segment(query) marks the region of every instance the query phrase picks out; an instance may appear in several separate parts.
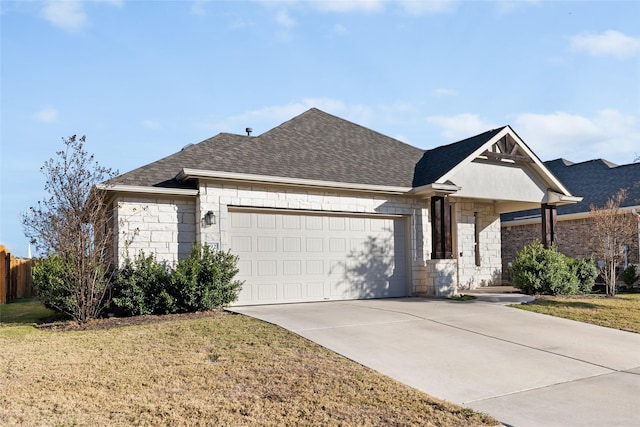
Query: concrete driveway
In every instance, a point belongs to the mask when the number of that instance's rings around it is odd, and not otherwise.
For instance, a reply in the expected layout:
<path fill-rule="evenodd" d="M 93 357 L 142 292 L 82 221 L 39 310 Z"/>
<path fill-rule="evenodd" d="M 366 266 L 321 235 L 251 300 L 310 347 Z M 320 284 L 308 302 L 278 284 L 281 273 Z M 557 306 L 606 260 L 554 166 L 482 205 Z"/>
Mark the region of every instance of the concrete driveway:
<path fill-rule="evenodd" d="M 235 307 L 230 310 L 281 326 L 342 355 L 427 393 L 492 415 L 508 426 L 640 426 L 640 335 L 527 312 L 485 300 L 462 302 L 416 298 L 389 299 L 258 306 Z"/>

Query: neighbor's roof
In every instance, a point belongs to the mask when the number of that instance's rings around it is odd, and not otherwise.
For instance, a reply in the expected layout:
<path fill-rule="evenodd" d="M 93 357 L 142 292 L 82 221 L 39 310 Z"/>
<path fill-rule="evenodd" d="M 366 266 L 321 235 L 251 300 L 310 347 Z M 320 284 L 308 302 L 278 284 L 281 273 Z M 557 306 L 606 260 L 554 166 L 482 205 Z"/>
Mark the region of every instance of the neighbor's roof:
<path fill-rule="evenodd" d="M 627 199 L 622 203 L 622 207 L 640 205 L 640 167 L 640 163 L 634 163 L 620 166 L 603 159 L 598 159 L 577 163 L 573 163 L 563 158 L 545 162 L 545 166 L 559 179 L 572 194 L 579 194 L 584 197 L 581 202 L 574 204 L 561 206 L 557 208 L 558 215 L 589 212 L 591 205 L 602 207 L 609 198 L 622 188 L 628 188 Z M 500 217 L 503 222 L 540 213 L 538 209 L 504 214 Z"/>
<path fill-rule="evenodd" d="M 224 133 L 185 148 L 172 155 L 114 178 L 110 183 L 123 185 L 180 188 L 193 188 L 194 183 L 179 182 L 174 178 L 183 168 L 337 182 L 404 187 L 412 187 L 415 165 L 422 158 L 424 151 L 351 122 L 313 108 L 261 135 L 254 137 Z"/>

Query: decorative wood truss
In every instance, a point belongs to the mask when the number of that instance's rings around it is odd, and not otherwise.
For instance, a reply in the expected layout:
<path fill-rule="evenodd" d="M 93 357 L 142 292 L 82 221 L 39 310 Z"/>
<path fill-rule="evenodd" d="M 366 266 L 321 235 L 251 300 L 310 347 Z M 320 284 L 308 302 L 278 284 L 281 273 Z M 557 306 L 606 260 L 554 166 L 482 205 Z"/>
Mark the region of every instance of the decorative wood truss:
<path fill-rule="evenodd" d="M 491 160 L 506 161 L 517 163 L 533 163 L 532 159 L 521 151 L 519 146 L 510 135 L 507 134 L 499 140 L 488 149 L 483 152 L 481 156 Z"/>

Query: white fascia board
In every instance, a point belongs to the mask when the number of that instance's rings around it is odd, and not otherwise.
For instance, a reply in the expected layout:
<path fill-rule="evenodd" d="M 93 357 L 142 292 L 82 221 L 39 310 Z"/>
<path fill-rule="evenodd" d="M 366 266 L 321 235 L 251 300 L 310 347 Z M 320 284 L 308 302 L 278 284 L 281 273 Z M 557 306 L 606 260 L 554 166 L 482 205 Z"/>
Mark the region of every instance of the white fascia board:
<path fill-rule="evenodd" d="M 152 194 L 161 195 L 186 196 L 196 196 L 199 194 L 199 190 L 195 189 L 166 188 L 162 187 L 135 186 L 118 184 L 113 185 L 109 184 L 96 184 L 96 188 L 100 190 L 116 192 Z"/>
<path fill-rule="evenodd" d="M 567 196 L 572 197 L 571 193 L 561 183 L 549 170 L 537 156 L 534 152 L 530 150 L 526 144 L 521 140 L 515 132 L 511 131 L 509 133 L 512 138 L 518 143 L 519 148 L 523 150 L 533 161 L 537 168 L 539 173 L 543 175 L 546 180 L 554 185 L 558 191 Z M 506 127 L 510 130 L 510 127 Z"/>
<path fill-rule="evenodd" d="M 454 184 L 447 184 L 434 183 L 425 185 L 411 189 L 412 194 L 424 197 L 431 197 L 437 195 L 449 195 L 457 193 L 462 188 Z"/>
<path fill-rule="evenodd" d="M 570 204 L 574 204 L 582 201 L 583 197 L 572 196 L 558 193 L 554 191 L 548 190 L 547 204 L 558 206 Z"/>
<path fill-rule="evenodd" d="M 307 179 L 272 176 L 216 171 L 183 168 L 176 177 L 180 181 L 197 178 L 204 179 L 264 184 L 273 184 L 298 187 L 308 187 L 347 190 L 353 191 L 383 193 L 388 194 L 405 194 L 411 191 L 412 187 L 404 187 L 373 185 L 365 184 L 315 180 Z"/>

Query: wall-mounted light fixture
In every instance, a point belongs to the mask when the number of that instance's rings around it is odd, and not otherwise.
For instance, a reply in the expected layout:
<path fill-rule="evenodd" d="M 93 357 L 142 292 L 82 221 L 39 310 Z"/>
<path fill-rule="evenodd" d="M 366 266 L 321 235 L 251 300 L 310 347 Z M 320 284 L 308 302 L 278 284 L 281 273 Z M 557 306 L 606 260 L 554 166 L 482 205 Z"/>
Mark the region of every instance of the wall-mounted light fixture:
<path fill-rule="evenodd" d="M 207 211 L 204 217 L 204 221 L 207 226 L 208 226 L 212 225 L 216 223 L 216 219 L 215 215 L 213 211 Z"/>

